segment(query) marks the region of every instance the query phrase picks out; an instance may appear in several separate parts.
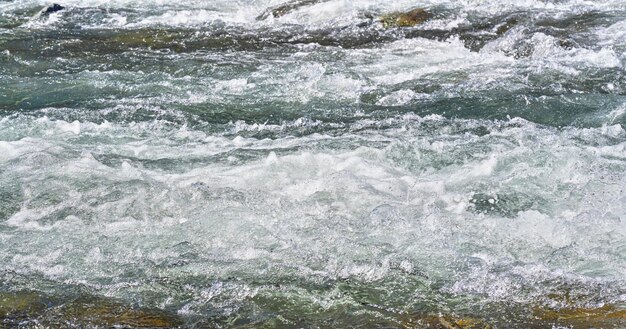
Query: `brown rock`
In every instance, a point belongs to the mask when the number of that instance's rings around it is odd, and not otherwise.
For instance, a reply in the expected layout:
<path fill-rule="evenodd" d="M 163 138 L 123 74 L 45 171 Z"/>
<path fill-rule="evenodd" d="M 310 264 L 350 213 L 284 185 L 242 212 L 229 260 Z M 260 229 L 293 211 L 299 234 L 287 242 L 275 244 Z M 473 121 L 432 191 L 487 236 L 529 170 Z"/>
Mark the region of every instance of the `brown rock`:
<path fill-rule="evenodd" d="M 448 329 L 490 329 L 493 327 L 481 320 L 469 317 L 462 317 L 446 315 L 412 315 L 408 318 L 405 318 L 402 322 L 403 328 L 425 328 Z"/>
<path fill-rule="evenodd" d="M 46 298 L 38 293 L 27 291 L 21 291 L 17 292 L 4 292 L 0 293 L 0 320 L 10 318 L 25 318 L 34 317 L 43 312 L 46 308 Z"/>
<path fill-rule="evenodd" d="M 626 325 L 626 309 L 621 309 L 611 305 L 603 305 L 605 306 L 594 308 L 582 308 L 584 307 L 572 308 L 549 309 L 543 308 L 535 308 L 533 311 L 534 316 L 539 320 L 569 326 L 576 328 L 603 327 L 613 327 Z"/>
<path fill-rule="evenodd" d="M 400 12 L 392 13 L 385 15 L 381 17 L 380 21 L 385 28 L 400 27 L 409 27 L 421 24 L 426 21 L 433 17 L 433 15 L 427 11 L 421 8 L 417 8 L 407 12 Z"/>
<path fill-rule="evenodd" d="M 51 297 L 36 292 L 24 291 L 17 292 L 0 292 L 0 329 L 4 323 L 10 327 L 26 321 L 35 321 L 46 327 L 54 328 L 65 327 L 69 324 L 83 328 L 95 327 L 146 328 L 174 328 L 182 326 L 183 322 L 177 315 L 162 310 L 145 308 L 136 308 L 112 299 L 92 296 L 84 297 L 69 301 Z"/>
<path fill-rule="evenodd" d="M 101 298 L 81 298 L 61 306 L 51 313 L 57 319 L 62 319 L 62 322 L 69 322 L 81 325 L 101 326 L 108 327 L 141 328 L 171 328 L 181 326 L 182 322 L 176 315 L 160 310 L 153 309 L 135 308 L 112 300 Z"/>

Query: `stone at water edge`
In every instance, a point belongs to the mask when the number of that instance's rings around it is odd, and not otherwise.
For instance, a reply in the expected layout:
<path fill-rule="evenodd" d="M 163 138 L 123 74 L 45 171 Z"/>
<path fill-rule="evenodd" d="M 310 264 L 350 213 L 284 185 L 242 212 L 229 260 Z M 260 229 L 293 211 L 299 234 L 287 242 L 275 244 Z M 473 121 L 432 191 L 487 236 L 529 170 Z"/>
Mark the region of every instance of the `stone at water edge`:
<path fill-rule="evenodd" d="M 433 16 L 431 13 L 421 8 L 417 8 L 407 12 L 396 12 L 384 15 L 379 20 L 382 24 L 384 28 L 403 27 L 410 27 L 418 25 L 432 18 Z"/>

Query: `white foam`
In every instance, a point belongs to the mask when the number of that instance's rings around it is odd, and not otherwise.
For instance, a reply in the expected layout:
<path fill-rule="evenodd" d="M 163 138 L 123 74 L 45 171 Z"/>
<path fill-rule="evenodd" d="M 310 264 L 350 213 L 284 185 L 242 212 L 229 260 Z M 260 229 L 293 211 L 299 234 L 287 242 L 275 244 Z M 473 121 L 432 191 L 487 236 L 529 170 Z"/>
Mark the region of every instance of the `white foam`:
<path fill-rule="evenodd" d="M 0 161 L 7 161 L 15 158 L 19 156 L 21 152 L 19 151 L 17 146 L 13 143 L 4 141 L 0 141 Z"/>
<path fill-rule="evenodd" d="M 399 90 L 392 93 L 383 97 L 377 101 L 377 105 L 386 106 L 400 106 L 405 105 L 416 99 L 424 99 L 430 98 L 430 95 L 421 93 L 417 93 L 411 90 L 403 89 L 404 90 Z"/>
<path fill-rule="evenodd" d="M 386 129 L 382 134 L 331 136 L 318 135 L 280 139 L 226 138 L 191 132 L 179 141 L 162 131 L 140 130 L 150 136 L 143 141 L 106 145 L 107 153 L 144 159 L 184 159 L 190 155 L 202 157 L 243 148 L 265 152 L 254 161 L 206 163 L 192 168 L 158 169 L 142 167 L 140 161 L 126 159 L 117 164 L 106 165 L 89 152 L 64 158 L 31 174 L 28 170 L 19 172 L 29 190 L 34 193 L 50 185 L 63 185 L 55 189 L 62 197 L 48 205 L 37 205 L 31 201 L 5 222 L 18 232 L 36 231 L 41 240 L 29 245 L 14 245 L 34 258 L 18 258 L 3 268 L 21 266 L 24 272 L 41 271 L 52 278 L 95 284 L 95 276 L 107 277 L 131 265 L 150 272 L 152 264 L 167 264 L 191 251 L 201 255 L 185 268 L 205 275 L 226 276 L 237 273 L 277 275 L 285 272 L 311 281 L 316 278 L 349 279 L 372 282 L 417 269 L 433 277 L 449 277 L 449 292 L 482 294 L 496 300 L 525 300 L 530 283 L 578 273 L 582 279 L 593 276 L 575 257 L 558 272 L 545 267 L 554 250 L 569 250 L 575 243 L 576 251 L 599 261 L 598 272 L 608 278 L 619 278 L 624 260 L 597 248 L 612 248 L 601 243 L 603 235 L 625 231 L 614 217 L 624 216 L 622 200 L 605 205 L 603 213 L 587 214 L 585 204 L 626 199 L 620 189 L 624 179 L 615 177 L 614 185 L 597 184 L 600 176 L 611 173 L 604 165 L 614 165 L 616 155 L 625 156 L 623 143 L 598 147 L 579 144 L 583 135 L 623 136 L 620 125 L 585 129 L 572 128 L 561 133 L 516 118 L 504 123 L 475 122 L 471 120 L 451 121 L 435 114 L 425 118 L 408 114 L 394 118 L 408 127 Z M 508 196 L 520 191 L 531 196 L 536 208 L 523 208 L 507 217 L 495 211 L 473 214 L 470 199 L 476 193 L 488 194 L 493 207 L 503 204 Z M 131 125 L 110 122 L 103 125 L 81 123 L 81 134 L 129 134 L 137 129 Z M 355 138 L 388 141 L 388 147 L 328 148 L 315 146 L 319 141 L 333 141 L 336 145 Z M 486 124 L 493 132 L 482 137 L 450 134 L 451 124 L 472 125 Z M 39 259 L 42 250 L 59 247 L 58 234 L 77 247 L 67 254 L 59 254 L 42 263 Z M 63 147 L 71 147 L 74 136 L 49 119 L 39 123 L 53 128 L 51 140 L 61 139 Z M 479 266 L 453 274 L 445 270 L 458 265 L 453 261 L 469 255 L 482 259 Z M 214 292 L 235 305 L 238 300 L 230 295 L 245 291 L 244 285 Z M 195 299 L 180 312 L 193 312 L 209 302 Z M 499 275 L 489 269 L 508 264 L 518 266 Z M 418 134 L 422 124 L 438 130 L 426 136 Z M 160 270 L 162 275 L 179 275 L 174 267 Z M 120 287 L 102 284 L 99 289 L 109 289 L 114 296 Z M 474 246 L 485 253 L 476 255 L 468 246 Z M 18 237 L 8 237 L 2 243 L 12 244 Z M 511 275 L 520 275 L 524 281 L 511 280 Z M 33 201 L 35 194 L 26 194 L 24 199 Z M 63 211 L 71 213 L 61 218 L 54 217 Z M 225 261 L 218 266 L 210 265 L 216 260 Z M 520 146 L 515 139 L 533 147 Z M 306 144 L 307 149 L 292 148 Z M 63 264 L 71 257 L 71 266 Z"/>
<path fill-rule="evenodd" d="M 70 132 L 76 135 L 80 134 L 81 130 L 81 125 L 79 121 L 75 120 L 74 122 L 68 123 L 64 121 L 56 121 L 57 126 L 61 131 Z"/>

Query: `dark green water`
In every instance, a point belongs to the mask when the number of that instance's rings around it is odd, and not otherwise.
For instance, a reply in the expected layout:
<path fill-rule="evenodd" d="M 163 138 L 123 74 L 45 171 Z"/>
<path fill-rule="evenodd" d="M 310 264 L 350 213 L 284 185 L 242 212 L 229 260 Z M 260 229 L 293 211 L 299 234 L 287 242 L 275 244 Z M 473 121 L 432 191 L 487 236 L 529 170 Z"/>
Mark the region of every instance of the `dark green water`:
<path fill-rule="evenodd" d="M 175 319 L 169 324 L 183 327 L 404 328 L 440 327 L 470 318 L 496 328 L 623 328 L 626 324 L 626 68 L 626 5 L 621 1 L 397 1 L 306 1 L 281 17 L 256 18 L 281 1 L 89 1 L 68 0 L 63 11 L 41 16 L 38 11 L 51 4 L 33 0 L 0 1 L 0 317 L 5 327 L 105 327 L 121 322 L 84 320 L 85 313 L 134 317 L 120 309 L 147 310 Z M 418 26 L 385 29 L 376 17 L 417 7 L 427 8 L 433 18 Z M 15 311 L 19 300 L 31 306 L 29 311 Z M 130 320 L 120 325 L 143 326 Z"/>

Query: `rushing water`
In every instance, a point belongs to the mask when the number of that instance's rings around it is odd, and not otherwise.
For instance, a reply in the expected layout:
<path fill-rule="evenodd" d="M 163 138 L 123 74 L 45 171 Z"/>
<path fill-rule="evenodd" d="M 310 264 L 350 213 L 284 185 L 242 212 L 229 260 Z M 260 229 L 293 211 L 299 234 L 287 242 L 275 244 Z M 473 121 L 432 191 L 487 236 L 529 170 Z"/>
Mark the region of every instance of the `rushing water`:
<path fill-rule="evenodd" d="M 85 1 L 65 0 L 63 11 L 42 15 L 37 12 L 51 4 L 40 0 L 1 0 L 0 5 L 0 292 L 34 291 L 61 299 L 83 294 L 106 297 L 138 307 L 164 310 L 181 317 L 185 327 L 265 326 L 270 327 L 402 327 L 429 315 L 471 316 L 501 328 L 526 328 L 539 319 L 530 311 L 538 307 L 624 308 L 626 297 L 626 7 L 625 1 L 535 0 L 322 1 L 297 7 L 279 18 L 267 13 L 282 0 Z M 376 16 L 423 7 L 434 16 L 417 27 L 383 28 Z M 40 323 L 46 314 L 20 320 L 23 325 Z"/>

